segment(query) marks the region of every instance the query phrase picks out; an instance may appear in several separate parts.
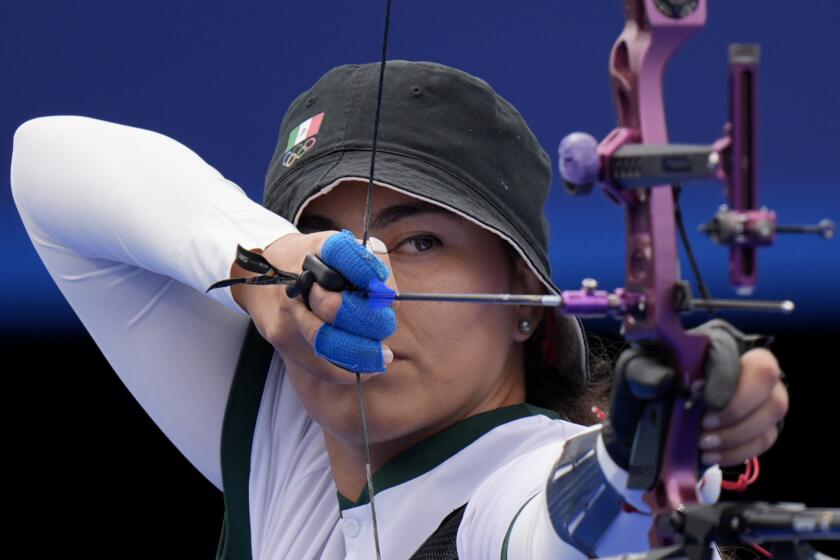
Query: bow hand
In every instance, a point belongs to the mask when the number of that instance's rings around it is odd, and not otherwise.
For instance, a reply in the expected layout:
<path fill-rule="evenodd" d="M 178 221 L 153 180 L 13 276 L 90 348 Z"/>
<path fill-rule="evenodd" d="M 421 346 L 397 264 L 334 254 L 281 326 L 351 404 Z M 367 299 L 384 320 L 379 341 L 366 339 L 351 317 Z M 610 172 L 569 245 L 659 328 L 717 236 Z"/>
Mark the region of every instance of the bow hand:
<path fill-rule="evenodd" d="M 707 412 L 703 425 L 707 430 L 701 435 L 699 452 L 706 452 L 698 463 L 698 475 L 709 465 L 720 463 L 725 466 L 736 465 L 767 450 L 778 435 L 777 424 L 787 411 L 787 392 L 781 381 L 777 362 L 769 350 L 755 349 L 766 341 L 762 337 L 744 334 L 724 320 L 712 320 L 688 332 L 709 337 L 709 349 L 703 382 L 694 387 L 683 386 L 662 346 L 658 344 L 636 344 L 622 353 L 616 364 L 610 412 L 603 429 L 605 447 L 613 461 L 630 475 L 628 484 L 633 488 L 650 489 L 660 474 L 663 450 L 673 398 L 679 394 L 694 406 L 702 406 Z"/>

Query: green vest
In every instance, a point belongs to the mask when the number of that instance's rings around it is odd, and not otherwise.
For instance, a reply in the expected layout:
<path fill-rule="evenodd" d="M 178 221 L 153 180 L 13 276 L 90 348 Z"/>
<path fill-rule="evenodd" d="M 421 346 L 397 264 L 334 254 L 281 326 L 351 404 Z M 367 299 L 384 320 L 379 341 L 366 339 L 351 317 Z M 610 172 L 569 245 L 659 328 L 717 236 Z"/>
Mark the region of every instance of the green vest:
<path fill-rule="evenodd" d="M 237 364 L 224 415 L 221 439 L 221 469 L 224 492 L 224 517 L 221 535 L 216 556 L 216 560 L 247 560 L 252 559 L 249 506 L 250 457 L 257 417 L 270 364 L 275 348 L 261 336 L 254 324 L 250 321 Z"/>

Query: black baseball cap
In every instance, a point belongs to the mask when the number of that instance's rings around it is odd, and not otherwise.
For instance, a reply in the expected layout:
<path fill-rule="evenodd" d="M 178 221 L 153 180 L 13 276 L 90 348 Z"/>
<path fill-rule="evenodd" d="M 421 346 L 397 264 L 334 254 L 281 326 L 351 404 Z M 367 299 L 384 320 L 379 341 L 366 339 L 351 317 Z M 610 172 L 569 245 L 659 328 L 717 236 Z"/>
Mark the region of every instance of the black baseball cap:
<path fill-rule="evenodd" d="M 438 63 L 393 60 L 386 63 L 375 167 L 374 183 L 442 207 L 504 238 L 518 253 L 551 293 L 560 293 L 551 278 L 547 244 L 548 226 L 543 210 L 551 181 L 551 161 L 518 111 L 484 81 L 465 72 Z M 380 63 L 334 67 L 294 100 L 283 119 L 278 140 L 266 177 L 263 206 L 296 224 L 309 202 L 347 180 L 368 181 L 370 167 Z M 557 313 L 556 322 L 561 352 L 554 352 L 565 368 L 576 368 L 585 381 L 588 377 L 588 353 L 582 327 L 577 319 Z"/>

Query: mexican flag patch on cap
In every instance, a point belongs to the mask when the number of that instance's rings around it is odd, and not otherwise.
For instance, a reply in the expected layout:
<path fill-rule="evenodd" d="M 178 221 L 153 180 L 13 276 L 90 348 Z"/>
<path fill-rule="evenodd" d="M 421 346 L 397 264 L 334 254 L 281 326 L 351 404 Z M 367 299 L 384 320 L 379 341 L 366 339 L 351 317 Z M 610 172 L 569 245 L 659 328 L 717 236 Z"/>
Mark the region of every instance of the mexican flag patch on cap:
<path fill-rule="evenodd" d="M 313 136 L 317 134 L 324 117 L 324 113 L 322 112 L 310 118 L 303 122 L 290 132 L 287 146 L 287 150 Z"/>

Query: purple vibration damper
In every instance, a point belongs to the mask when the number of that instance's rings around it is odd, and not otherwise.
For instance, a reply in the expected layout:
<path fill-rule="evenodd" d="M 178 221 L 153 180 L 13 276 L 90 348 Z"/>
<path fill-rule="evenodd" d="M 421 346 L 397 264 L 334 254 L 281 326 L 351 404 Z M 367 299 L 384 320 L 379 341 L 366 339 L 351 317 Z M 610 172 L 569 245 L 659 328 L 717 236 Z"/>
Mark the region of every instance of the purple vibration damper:
<path fill-rule="evenodd" d="M 592 184 L 599 179 L 600 164 L 597 151 L 598 143 L 594 137 L 586 133 L 580 132 L 575 132 L 566 136 L 561 142 L 558 149 L 558 161 L 560 174 L 565 182 L 575 186 L 582 186 Z"/>

